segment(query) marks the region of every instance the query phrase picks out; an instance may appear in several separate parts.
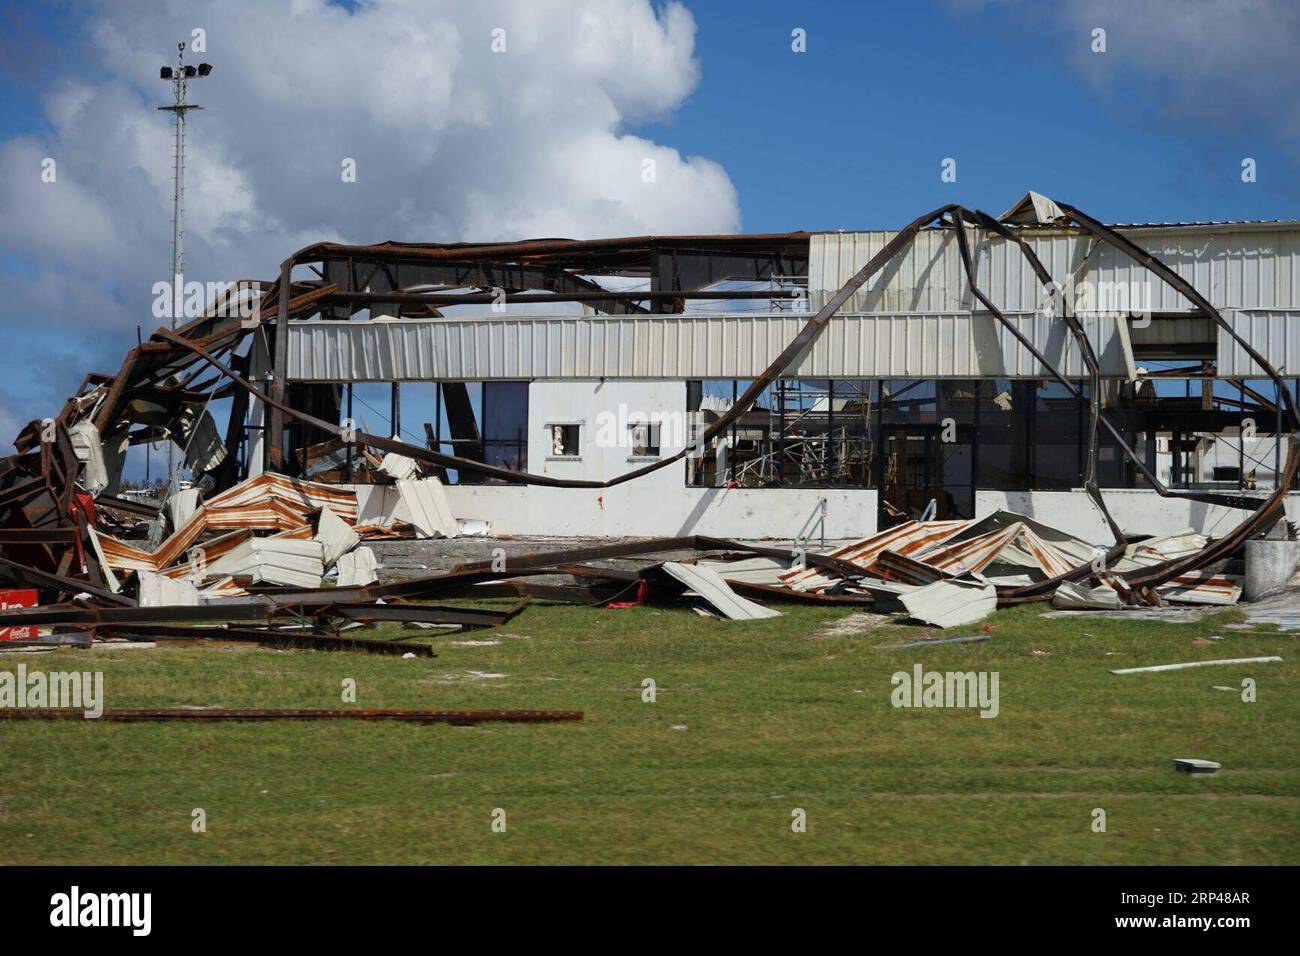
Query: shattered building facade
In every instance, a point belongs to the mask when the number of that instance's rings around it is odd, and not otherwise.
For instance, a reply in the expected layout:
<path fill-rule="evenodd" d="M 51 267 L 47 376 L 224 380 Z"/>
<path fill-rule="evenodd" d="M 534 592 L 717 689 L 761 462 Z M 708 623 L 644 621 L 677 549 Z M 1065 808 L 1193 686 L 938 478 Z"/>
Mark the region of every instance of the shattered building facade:
<path fill-rule="evenodd" d="M 1104 225 L 1075 208 L 1031 192 L 1000 217 L 944 205 L 897 231 L 651 237 L 444 244 L 312 245 L 288 258 L 277 279 L 250 282 L 174 333 L 164 328 L 129 352 L 117 371 L 91 374 L 57 417 L 29 424 L 0 468 L 6 567 L 22 562 L 62 578 L 92 550 L 103 565 L 166 571 L 148 547 L 85 539 L 93 505 L 157 515 L 117 496 L 126 447 L 165 438 L 181 445 L 197 490 L 168 500 L 170 538 L 196 520 L 202 533 L 240 529 L 242 500 L 270 510 L 259 519 L 291 537 L 337 488 L 348 527 L 432 536 L 475 526 L 499 535 L 761 538 L 862 538 L 919 520 L 949 524 L 1014 511 L 1120 554 L 1132 536 L 1195 532 L 1209 543 L 1142 566 L 1129 583 L 1158 586 L 1219 560 L 1299 511 L 1294 371 L 1300 370 L 1300 221 Z M 373 433 L 353 407 L 354 388 L 384 383 L 392 392 L 384 433 Z M 276 515 L 269 485 L 255 501 L 243 492 L 261 477 L 306 482 L 311 492 Z M 416 387 L 433 390 L 432 421 L 403 421 L 402 402 Z M 1050 595 L 1052 587 L 1040 581 L 998 588 L 1000 602 Z M 1083 565 L 1056 568 L 1051 581 L 1087 578 Z M 224 428 L 206 411 L 213 400 L 230 401 Z M 255 317 L 231 313 L 238 297 L 257 300 Z M 436 501 L 411 481 L 436 478 Z"/>

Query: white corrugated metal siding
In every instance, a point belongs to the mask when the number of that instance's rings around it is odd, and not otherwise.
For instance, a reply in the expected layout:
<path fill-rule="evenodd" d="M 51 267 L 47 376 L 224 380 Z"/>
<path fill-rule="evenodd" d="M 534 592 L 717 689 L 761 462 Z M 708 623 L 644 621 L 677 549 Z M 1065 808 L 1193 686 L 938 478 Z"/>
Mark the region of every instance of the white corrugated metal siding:
<path fill-rule="evenodd" d="M 1218 308 L 1300 308 L 1300 229 L 1293 224 L 1271 226 L 1267 224 L 1223 225 L 1120 230 L 1195 286 Z M 935 311 L 971 308 L 955 235 L 950 229 L 924 231 L 847 306 L 854 311 Z M 1136 283 L 1149 294 L 1150 311 L 1187 311 L 1190 303 L 1123 253 L 1089 236 L 1060 232 L 1026 233 L 1027 242 L 1059 284 L 1074 275 L 1076 282 L 1132 286 Z M 972 229 L 969 233 L 979 286 L 1001 310 L 1030 311 L 1042 305 L 1043 291 L 1018 246 Z M 814 234 L 810 239 L 809 284 L 813 306 L 818 307 L 897 233 L 889 231 Z"/>
<path fill-rule="evenodd" d="M 1293 377 L 1300 373 L 1300 310 L 1239 310 L 1223 314 L 1225 319 L 1233 325 L 1233 329 L 1263 355 L 1286 377 Z M 1222 331 L 1218 331 L 1217 374 L 1220 378 L 1238 377 L 1264 377 L 1264 371 L 1230 335 Z"/>
<path fill-rule="evenodd" d="M 357 322 L 314 321 L 290 323 L 288 378 L 306 381 L 577 379 L 656 380 L 752 378 L 762 372 L 808 321 L 808 314 L 788 314 L 529 317 L 508 316 Z M 789 375 L 806 377 L 1043 377 L 1049 373 L 992 315 L 950 312 L 929 314 L 861 313 L 837 315 Z M 1046 357 L 1069 376 L 1084 377 L 1086 370 L 1064 324 L 1039 313 L 1007 315 Z M 1114 317 L 1102 316 L 1082 320 L 1107 376 L 1124 377 L 1126 368 Z"/>

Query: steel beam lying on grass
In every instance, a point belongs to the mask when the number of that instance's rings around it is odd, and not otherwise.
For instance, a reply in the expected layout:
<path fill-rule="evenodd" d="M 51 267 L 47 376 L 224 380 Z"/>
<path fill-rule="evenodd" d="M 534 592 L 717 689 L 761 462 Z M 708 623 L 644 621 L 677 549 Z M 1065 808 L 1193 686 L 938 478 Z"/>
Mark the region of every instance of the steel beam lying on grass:
<path fill-rule="evenodd" d="M 507 622 L 522 609 L 522 604 L 504 612 L 487 609 L 442 607 L 433 605 L 399 603 L 401 604 L 360 604 L 331 604 L 324 607 L 320 614 L 340 617 L 347 620 L 371 623 L 385 622 L 441 624 L 451 624 L 477 628 L 497 627 Z"/>
<path fill-rule="evenodd" d="M 349 720 L 470 725 L 487 722 L 510 722 L 537 723 L 582 721 L 583 711 L 533 710 L 422 710 L 400 709 L 344 710 L 244 710 L 222 709 L 107 709 L 97 718 L 88 718 L 83 710 L 32 708 L 0 708 L 0 720 L 85 720 L 127 722 L 261 722 L 281 720 Z"/>
<path fill-rule="evenodd" d="M 190 627 L 171 625 L 134 625 L 126 627 L 109 627 L 96 629 L 100 637 L 121 637 L 159 642 L 208 641 L 226 641 L 236 643 L 248 643 L 270 647 L 330 651 L 357 651 L 376 654 L 399 655 L 411 654 L 424 657 L 437 657 L 434 648 L 424 642 L 360 638 L 337 634 L 324 634 L 314 631 L 294 629 L 265 629 L 218 627 Z"/>

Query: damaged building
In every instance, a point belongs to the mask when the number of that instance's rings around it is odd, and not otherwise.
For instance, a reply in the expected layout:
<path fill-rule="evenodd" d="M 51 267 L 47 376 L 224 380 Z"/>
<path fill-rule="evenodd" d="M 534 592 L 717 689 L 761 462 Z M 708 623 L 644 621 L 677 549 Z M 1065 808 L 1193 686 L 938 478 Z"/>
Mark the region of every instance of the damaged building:
<path fill-rule="evenodd" d="M 914 588 L 980 571 L 1017 548 L 1033 560 L 1010 564 L 978 597 L 1003 603 L 1051 597 L 1061 585 L 1131 594 L 1179 585 L 1239 552 L 1244 543 L 1300 520 L 1294 371 L 1300 369 L 1300 221 L 1102 224 L 1078 209 L 1031 192 L 999 217 L 948 204 L 898 230 L 439 244 L 311 245 L 282 262 L 278 279 L 246 282 L 179 330 L 160 329 L 111 372 L 91 373 L 57 416 L 29 424 L 0 468 L 0 508 L 8 515 L 0 571 L 29 584 L 14 568 L 27 565 L 64 598 L 83 577 L 92 593 L 121 594 L 115 574 L 185 578 L 189 550 L 205 541 L 208 589 L 242 590 L 263 580 L 302 588 L 341 559 L 359 599 L 378 597 L 368 563 L 356 572 L 356 545 L 370 536 L 640 536 L 705 549 L 735 544 L 721 539 L 848 539 L 857 543 L 808 569 L 787 567 L 750 587 L 845 594 L 835 583 L 868 575 Z M 152 508 L 118 495 L 127 447 L 163 440 L 180 447 L 192 486 Z M 385 388 L 390 408 L 373 430 L 355 404 L 359 389 Z M 917 536 L 917 550 L 876 547 L 894 528 Z M 122 514 L 149 525 L 146 540 L 129 540 Z M 279 583 L 256 570 L 289 567 Z M 849 590 L 869 602 L 874 585 Z"/>
<path fill-rule="evenodd" d="M 812 316 L 898 232 L 652 238 L 466 247 L 322 247 L 306 255 L 345 305 L 309 304 L 316 314 L 288 320 L 282 371 L 289 392 L 336 420 L 347 416 L 351 383 L 427 383 L 436 391 L 434 421 L 410 427 L 432 450 L 518 472 L 598 485 L 639 470 L 645 475 L 606 489 L 527 484 L 453 468 L 447 495 L 457 515 L 489 517 L 497 533 L 535 535 L 718 535 L 793 538 L 825 499 L 825 529 L 831 538 L 855 537 L 910 517 L 971 518 L 1001 508 L 1032 514 L 1090 540 L 1104 540 L 1108 526 L 1085 494 L 1092 381 L 1087 358 L 1061 311 L 1073 308 L 1095 355 L 1100 409 L 1121 435 L 1101 429 L 1094 475 L 1121 527 L 1219 534 L 1236 524 L 1233 508 L 1158 494 L 1146 471 L 1172 490 L 1272 491 L 1289 455 L 1290 421 L 1277 387 L 1239 341 L 1125 251 L 1080 228 L 1037 219 L 1032 196 L 1002 218 L 1067 295 L 1049 295 L 1017 242 L 966 222 L 975 283 L 1006 318 L 1001 323 L 974 297 L 952 226 L 925 228 L 837 309 L 833 322 L 724 427 L 700 445 L 698 438 L 729 413 Z M 1117 232 L 1170 263 L 1277 369 L 1300 369 L 1300 223 L 1193 223 L 1120 227 Z M 284 424 L 285 462 L 323 436 L 289 419 Z M 510 310 L 458 316 L 455 306 L 489 299 L 502 289 Z M 274 452 L 254 430 L 245 467 L 255 474 Z M 581 282 L 635 290 L 602 302 Z M 363 512 L 379 516 L 390 503 L 362 488 Z M 536 314 L 556 301 L 571 303 L 563 314 Z M 688 449 L 680 465 L 645 470 Z"/>

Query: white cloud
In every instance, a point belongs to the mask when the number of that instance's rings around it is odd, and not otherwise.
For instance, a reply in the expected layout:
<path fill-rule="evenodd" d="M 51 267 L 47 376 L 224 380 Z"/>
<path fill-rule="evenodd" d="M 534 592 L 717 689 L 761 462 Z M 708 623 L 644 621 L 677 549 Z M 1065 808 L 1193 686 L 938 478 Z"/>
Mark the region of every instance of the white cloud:
<path fill-rule="evenodd" d="M 1166 118 L 1189 124 L 1191 129 L 1260 130 L 1263 137 L 1279 135 L 1293 144 L 1300 138 L 1300 103 L 1293 94 L 1300 79 L 1300 59 L 1295 54 L 1300 41 L 1300 6 L 1292 0 L 1064 0 L 1046 6 L 1019 0 L 1001 0 L 1002 5 L 1022 13 L 1027 23 L 1049 25 L 1066 59 L 1100 88 L 1120 88 L 1147 95 L 1169 112 Z M 955 0 L 952 5 L 959 11 L 979 11 L 987 5 L 983 0 Z M 1105 29 L 1106 52 L 1093 52 L 1093 30 Z"/>
<path fill-rule="evenodd" d="M 371 0 L 350 11 L 321 0 L 246 0 L 162 5 L 155 0 L 100 0 L 86 6 L 86 52 L 41 99 L 49 131 L 0 143 L 0 251 L 35 261 L 30 290 L 17 292 L 17 301 L 48 303 L 36 282 L 73 282 L 78 290 L 76 307 L 53 307 L 44 321 L 100 333 L 118 328 L 124 352 L 138 322 L 151 329 L 150 286 L 167 275 L 170 256 L 172 149 L 170 114 L 156 110 L 171 94 L 157 72 L 196 26 L 206 30 L 207 51 L 186 58 L 215 64 L 211 77 L 191 82 L 190 99 L 206 108 L 190 117 L 186 193 L 186 270 L 188 279 L 270 278 L 287 253 L 321 239 L 440 241 L 736 230 L 740 224 L 737 194 L 721 166 L 630 134 L 630 125 L 665 116 L 681 104 L 698 82 L 693 17 L 678 2 L 656 7 L 648 0 L 486 0 Z M 41 184 L 39 160 L 48 155 L 58 162 L 58 183 Z M 344 158 L 356 160 L 358 182 L 345 184 L 340 176 Z M 103 309 L 87 308 L 86 285 L 102 289 Z M 506 53 L 491 50 L 495 29 L 504 30 Z M 85 358 L 85 364 L 115 364 L 116 353 Z M 645 159 L 655 160 L 655 182 L 642 180 Z M 10 416 L 25 420 L 43 411 L 25 406 Z"/>

